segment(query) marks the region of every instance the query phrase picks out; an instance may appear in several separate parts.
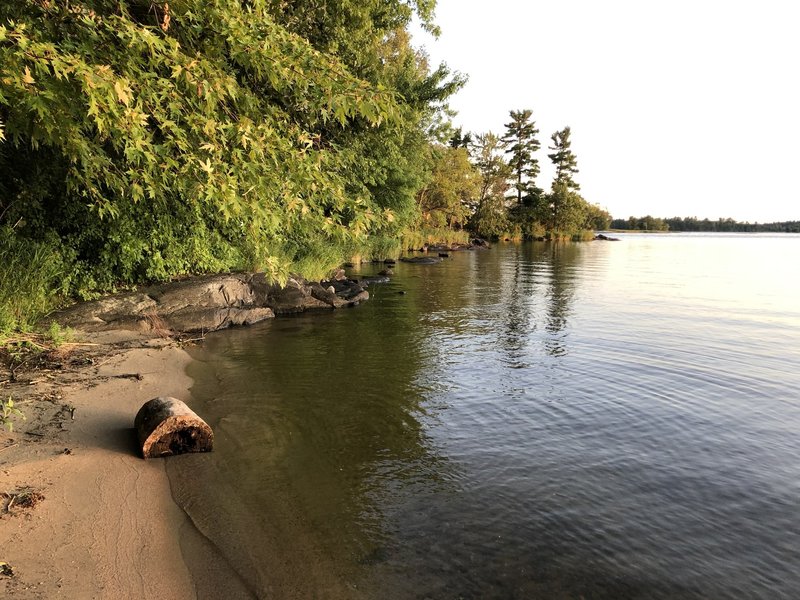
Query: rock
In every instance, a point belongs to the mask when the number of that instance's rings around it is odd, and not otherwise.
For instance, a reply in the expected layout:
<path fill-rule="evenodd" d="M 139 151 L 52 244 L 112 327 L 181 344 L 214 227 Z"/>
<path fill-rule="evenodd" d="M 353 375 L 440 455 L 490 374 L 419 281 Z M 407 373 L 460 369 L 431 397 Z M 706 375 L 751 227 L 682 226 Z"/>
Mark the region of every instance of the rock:
<path fill-rule="evenodd" d="M 137 413 L 134 423 L 143 457 L 148 458 L 160 457 L 193 452 L 210 452 L 213 446 L 213 433 L 210 427 L 182 401 L 172 397 L 157 397 L 145 403 Z"/>
<path fill-rule="evenodd" d="M 304 312 L 307 310 L 327 310 L 340 307 L 335 304 L 331 304 L 320 299 L 316 298 L 312 295 L 304 297 L 300 312 Z M 342 305 L 346 304 L 344 301 Z"/>
<path fill-rule="evenodd" d="M 336 308 L 345 307 L 350 307 L 355 306 L 369 298 L 369 294 L 363 287 L 367 284 L 354 280 L 348 280 L 343 281 L 323 282 L 323 284 L 328 284 L 335 289 L 336 296 L 338 297 Z"/>
<path fill-rule="evenodd" d="M 107 328 L 109 324 L 121 323 L 128 326 L 120 328 L 128 328 L 137 329 L 138 317 L 155 311 L 157 301 L 143 293 L 130 293 L 111 296 L 91 302 L 79 303 L 57 314 L 57 320 L 63 325 L 71 327 L 81 327 L 88 330 L 95 330 Z"/>
<path fill-rule="evenodd" d="M 443 258 L 439 257 L 425 256 L 427 257 L 405 257 L 401 258 L 401 261 L 404 262 L 416 264 L 435 264 L 441 262 Z"/>
<path fill-rule="evenodd" d="M 228 274 L 208 277 L 195 278 L 179 282 L 159 285 L 147 290 L 149 296 L 155 300 L 158 305 L 157 310 L 158 314 L 167 314 L 174 313 L 187 308 L 203 308 L 240 307 L 252 305 L 255 300 L 255 296 L 249 284 L 249 276 L 242 274 Z"/>
<path fill-rule="evenodd" d="M 213 331 L 239 325 L 251 325 L 275 316 L 270 308 L 256 307 L 230 308 L 196 308 L 188 307 L 174 313 L 164 315 L 161 319 L 165 324 L 175 331 L 188 332 Z"/>
<path fill-rule="evenodd" d="M 292 314 L 304 311 L 304 299 L 311 293 L 306 294 L 303 289 L 296 286 L 291 286 L 281 287 L 274 284 L 271 291 L 266 298 L 266 303 L 273 311 L 277 315 Z"/>
<path fill-rule="evenodd" d="M 338 268 L 334 273 L 332 277 L 333 280 L 341 281 L 347 279 L 345 272 L 345 270 L 341 268 Z"/>
<path fill-rule="evenodd" d="M 383 263 L 387 265 L 395 265 L 397 261 L 396 260 L 391 258 L 388 258 L 384 260 Z"/>
<path fill-rule="evenodd" d="M 369 276 L 365 277 L 360 280 L 360 284 L 365 287 L 374 284 L 378 284 L 389 283 L 390 279 L 388 275 L 380 274 L 376 276 Z"/>
<path fill-rule="evenodd" d="M 315 284 L 310 285 L 311 296 L 317 300 L 323 302 L 325 305 L 336 308 L 338 302 L 345 302 L 337 296 L 335 288 L 332 284 L 326 288 L 323 288 L 321 284 Z"/>
<path fill-rule="evenodd" d="M 388 277 L 394 275 L 394 273 L 393 269 L 389 268 L 381 270 L 378 275 L 382 277 Z"/>
<path fill-rule="evenodd" d="M 370 296 L 358 282 L 343 277 L 344 270 L 338 269 L 330 282 L 311 284 L 299 276 L 291 276 L 284 287 L 268 282 L 264 274 L 229 274 L 197 277 L 178 282 L 156 285 L 138 292 L 108 297 L 97 301 L 79 304 L 55 315 L 57 321 L 65 325 L 89 331 L 100 331 L 112 329 L 153 330 L 161 329 L 179 332 L 208 332 L 232 326 L 249 325 L 278 315 L 299 313 L 307 310 L 337 308 L 356 305 Z"/>
<path fill-rule="evenodd" d="M 597 234 L 593 239 L 596 241 L 620 241 L 620 239 L 604 235 L 605 234 Z"/>

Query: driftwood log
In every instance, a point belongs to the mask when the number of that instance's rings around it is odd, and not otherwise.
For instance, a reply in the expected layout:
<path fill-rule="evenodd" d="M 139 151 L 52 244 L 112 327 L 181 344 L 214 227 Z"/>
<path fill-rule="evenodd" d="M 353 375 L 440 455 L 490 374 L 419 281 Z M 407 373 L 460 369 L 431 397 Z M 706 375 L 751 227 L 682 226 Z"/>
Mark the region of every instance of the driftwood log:
<path fill-rule="evenodd" d="M 207 452 L 212 450 L 213 442 L 213 433 L 210 427 L 182 401 L 172 397 L 159 397 L 146 402 L 137 413 L 134 424 L 144 458 L 160 457 L 193 452 Z"/>

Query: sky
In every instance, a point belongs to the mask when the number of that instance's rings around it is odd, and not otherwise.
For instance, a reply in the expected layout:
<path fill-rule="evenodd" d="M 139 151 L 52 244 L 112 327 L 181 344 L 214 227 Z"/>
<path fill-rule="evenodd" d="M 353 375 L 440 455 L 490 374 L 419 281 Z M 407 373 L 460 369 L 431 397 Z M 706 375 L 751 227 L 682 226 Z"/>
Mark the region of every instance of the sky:
<path fill-rule="evenodd" d="M 433 66 L 441 62 L 469 77 L 468 83 L 449 103 L 458 113 L 453 122 L 468 131 L 502 133 L 510 110 L 531 109 L 540 133 L 542 175 L 537 183 L 548 190 L 553 173 L 546 155 L 552 133 L 569 125 L 580 172 L 576 177 L 585 199 L 608 210 L 616 218 L 634 216 L 725 218 L 754 222 L 800 220 L 800 0 L 674 0 L 658 2 L 643 0 L 438 0 L 435 20 L 442 32 L 437 40 L 417 30 L 413 40 L 429 54 Z"/>

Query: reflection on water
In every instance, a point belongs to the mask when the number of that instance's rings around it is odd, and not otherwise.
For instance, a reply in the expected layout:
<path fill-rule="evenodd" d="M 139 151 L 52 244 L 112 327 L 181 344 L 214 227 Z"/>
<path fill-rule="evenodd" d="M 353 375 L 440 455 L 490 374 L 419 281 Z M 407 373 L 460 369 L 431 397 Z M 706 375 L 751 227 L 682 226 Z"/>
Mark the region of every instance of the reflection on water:
<path fill-rule="evenodd" d="M 169 461 L 174 495 L 197 527 L 185 533 L 184 550 L 196 572 L 199 596 L 213 598 L 223 584 L 228 598 L 791 598 L 800 587 L 799 552 L 800 444 L 800 285 L 791 275 L 800 257 L 800 236 L 628 236 L 620 243 L 502 245 L 487 252 L 460 253 L 438 266 L 399 264 L 393 283 L 374 288 L 371 302 L 352 310 L 275 320 L 262 326 L 210 335 L 192 368 L 194 405 L 216 431 L 215 453 Z"/>

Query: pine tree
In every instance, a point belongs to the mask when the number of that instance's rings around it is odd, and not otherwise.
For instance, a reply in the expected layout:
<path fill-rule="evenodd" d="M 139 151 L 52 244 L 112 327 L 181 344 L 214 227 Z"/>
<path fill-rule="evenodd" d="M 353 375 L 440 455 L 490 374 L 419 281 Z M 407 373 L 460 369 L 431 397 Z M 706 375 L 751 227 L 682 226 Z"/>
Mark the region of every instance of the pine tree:
<path fill-rule="evenodd" d="M 547 155 L 556 167 L 556 174 L 553 186 L 560 184 L 565 184 L 569 190 L 579 190 L 580 186 L 574 181 L 573 176 L 578 173 L 577 162 L 576 155 L 572 152 L 570 138 L 571 130 L 568 126 L 563 129 L 552 134 L 551 138 L 553 145 L 548 148 L 554 152 Z"/>
<path fill-rule="evenodd" d="M 526 109 L 521 111 L 510 111 L 511 122 L 505 124 L 506 133 L 502 140 L 507 146 L 506 154 L 510 154 L 509 164 L 514 174 L 516 181 L 514 185 L 517 193 L 517 205 L 521 206 L 525 197 L 537 197 L 541 191 L 535 186 L 535 179 L 540 171 L 538 160 L 534 157 L 534 153 L 540 149 L 540 144 L 536 137 L 540 131 L 535 127 L 535 122 L 531 120 L 532 114 L 531 110 Z"/>
<path fill-rule="evenodd" d="M 470 132 L 463 133 L 463 129 L 458 126 L 453 132 L 448 142 L 449 146 L 454 149 L 459 148 L 464 148 L 468 149 L 473 142 L 472 135 Z"/>
<path fill-rule="evenodd" d="M 553 236 L 557 236 L 572 233 L 581 228 L 585 219 L 587 204 L 578 193 L 579 186 L 572 176 L 578 173 L 576 154 L 571 151 L 570 126 L 565 128 L 551 135 L 552 145 L 548 148 L 553 151 L 548 156 L 556 168 L 556 172 L 549 197 L 548 210 L 548 228 Z"/>

